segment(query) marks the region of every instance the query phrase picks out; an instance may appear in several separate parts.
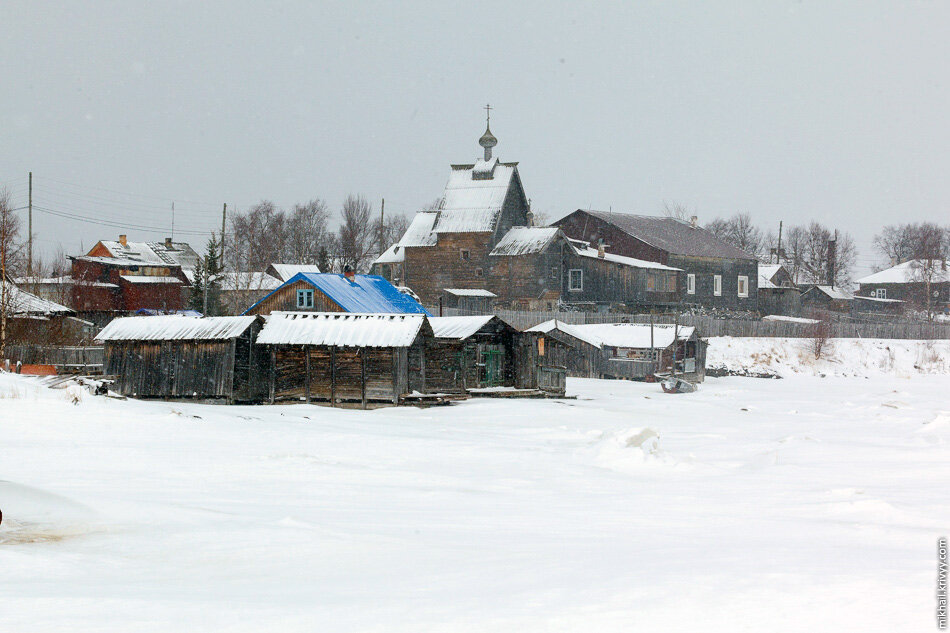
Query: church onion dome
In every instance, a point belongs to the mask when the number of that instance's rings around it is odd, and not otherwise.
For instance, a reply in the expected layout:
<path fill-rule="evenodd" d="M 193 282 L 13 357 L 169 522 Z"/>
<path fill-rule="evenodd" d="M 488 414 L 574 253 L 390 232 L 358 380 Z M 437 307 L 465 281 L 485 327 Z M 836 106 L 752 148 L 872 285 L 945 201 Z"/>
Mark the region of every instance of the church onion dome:
<path fill-rule="evenodd" d="M 479 140 L 479 145 L 484 148 L 488 149 L 496 146 L 498 142 L 497 138 L 491 133 L 490 128 L 487 127 L 485 132 Z"/>

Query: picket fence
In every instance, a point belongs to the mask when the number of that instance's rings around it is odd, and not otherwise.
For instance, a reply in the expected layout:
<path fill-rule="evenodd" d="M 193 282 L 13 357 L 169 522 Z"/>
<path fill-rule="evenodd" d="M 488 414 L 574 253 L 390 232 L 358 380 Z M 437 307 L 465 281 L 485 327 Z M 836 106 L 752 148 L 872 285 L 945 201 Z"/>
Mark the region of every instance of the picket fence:
<path fill-rule="evenodd" d="M 788 321 L 771 321 L 751 319 L 725 318 L 687 313 L 645 314 L 527 311 L 495 309 L 495 314 L 518 329 L 523 330 L 548 320 L 555 319 L 572 324 L 626 322 L 635 323 L 676 323 L 685 326 L 695 326 L 702 337 L 726 336 L 743 337 L 774 337 L 807 338 L 814 336 L 813 324 Z M 925 339 L 950 339 L 950 324 L 906 320 L 891 322 L 829 322 L 831 338 Z M 468 316 L 480 313 L 454 308 L 443 308 L 443 316 Z M 438 307 L 428 307 L 431 314 L 438 314 Z"/>
<path fill-rule="evenodd" d="M 13 363 L 49 365 L 54 365 L 59 373 L 101 373 L 103 364 L 104 353 L 102 346 L 52 346 L 20 345 L 8 345 L 6 349 L 6 357 Z"/>

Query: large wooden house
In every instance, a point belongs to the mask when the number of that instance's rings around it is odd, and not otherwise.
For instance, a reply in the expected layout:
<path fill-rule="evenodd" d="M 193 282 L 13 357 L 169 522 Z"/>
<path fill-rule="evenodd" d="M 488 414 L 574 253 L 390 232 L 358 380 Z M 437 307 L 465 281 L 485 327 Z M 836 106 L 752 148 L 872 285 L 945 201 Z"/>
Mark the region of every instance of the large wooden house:
<path fill-rule="evenodd" d="M 698 226 L 694 219 L 688 222 L 676 218 L 626 214 L 589 210 L 577 210 L 555 223 L 569 238 L 583 240 L 617 255 L 655 262 L 682 270 L 681 283 L 675 287 L 666 287 L 681 303 L 721 309 L 755 311 L 758 304 L 758 263 L 754 256 L 747 253 Z"/>

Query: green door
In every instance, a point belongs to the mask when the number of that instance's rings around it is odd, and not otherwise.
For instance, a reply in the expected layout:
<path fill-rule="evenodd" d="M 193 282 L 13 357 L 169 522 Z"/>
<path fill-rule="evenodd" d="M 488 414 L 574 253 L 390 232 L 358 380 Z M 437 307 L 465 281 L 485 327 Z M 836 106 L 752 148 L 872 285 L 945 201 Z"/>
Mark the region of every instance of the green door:
<path fill-rule="evenodd" d="M 481 387 L 489 387 L 498 386 L 503 384 L 503 350 L 487 347 L 481 350 L 481 361 L 480 365 L 482 370 L 480 378 Z"/>

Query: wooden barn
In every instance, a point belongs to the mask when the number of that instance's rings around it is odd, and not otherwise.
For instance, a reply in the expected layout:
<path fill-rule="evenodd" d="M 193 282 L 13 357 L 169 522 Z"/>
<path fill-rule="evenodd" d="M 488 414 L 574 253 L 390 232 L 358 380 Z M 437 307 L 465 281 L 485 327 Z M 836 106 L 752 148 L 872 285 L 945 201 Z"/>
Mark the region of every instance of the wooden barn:
<path fill-rule="evenodd" d="M 515 339 L 518 335 L 518 331 L 496 316 L 478 316 L 436 317 L 428 318 L 435 336 L 426 352 L 426 382 L 429 392 L 463 393 L 468 389 L 515 385 Z"/>
<path fill-rule="evenodd" d="M 398 314 L 406 313 L 428 315 L 421 304 L 412 296 L 401 291 L 384 278 L 373 275 L 367 275 L 299 272 L 249 308 L 243 313 L 265 315 L 278 311 L 376 313 Z"/>
<path fill-rule="evenodd" d="M 514 361 L 515 387 L 519 389 L 533 389 L 542 391 L 552 396 L 565 396 L 567 369 L 562 363 L 566 355 L 566 344 L 541 332 L 533 331 L 520 332 L 515 341 L 515 356 Z"/>
<path fill-rule="evenodd" d="M 549 339 L 559 344 L 550 346 L 548 353 L 553 364 L 564 366 L 568 376 L 588 378 L 602 378 L 605 372 L 606 358 L 601 340 L 576 328 L 576 326 L 554 319 L 542 323 L 527 330 L 529 332 L 537 332 L 542 333 Z"/>
<path fill-rule="evenodd" d="M 426 353 L 432 339 L 432 329 L 423 314 L 380 314 L 273 312 L 269 317 L 258 338 L 258 343 L 264 346 L 269 357 L 269 375 L 266 382 L 270 401 L 289 400 L 312 402 L 327 402 L 334 406 L 346 403 L 355 403 L 365 408 L 371 403 L 398 404 L 402 397 L 414 391 L 426 393 Z"/>
<path fill-rule="evenodd" d="M 603 323 L 570 326 L 578 333 L 591 340 L 600 340 L 605 354 L 604 377 L 635 379 L 645 379 L 649 376 L 668 373 L 675 369 L 676 375 L 692 382 L 703 382 L 705 374 L 706 341 L 699 337 L 694 327 L 671 324 Z"/>
<path fill-rule="evenodd" d="M 114 390 L 122 395 L 146 398 L 177 398 L 226 399 L 229 403 L 261 401 L 266 395 L 266 374 L 267 360 L 255 343 L 262 322 L 262 318 L 252 316 L 195 318 L 175 315 L 126 317 L 113 320 L 95 338 L 104 344 L 104 375 L 115 377 Z"/>

